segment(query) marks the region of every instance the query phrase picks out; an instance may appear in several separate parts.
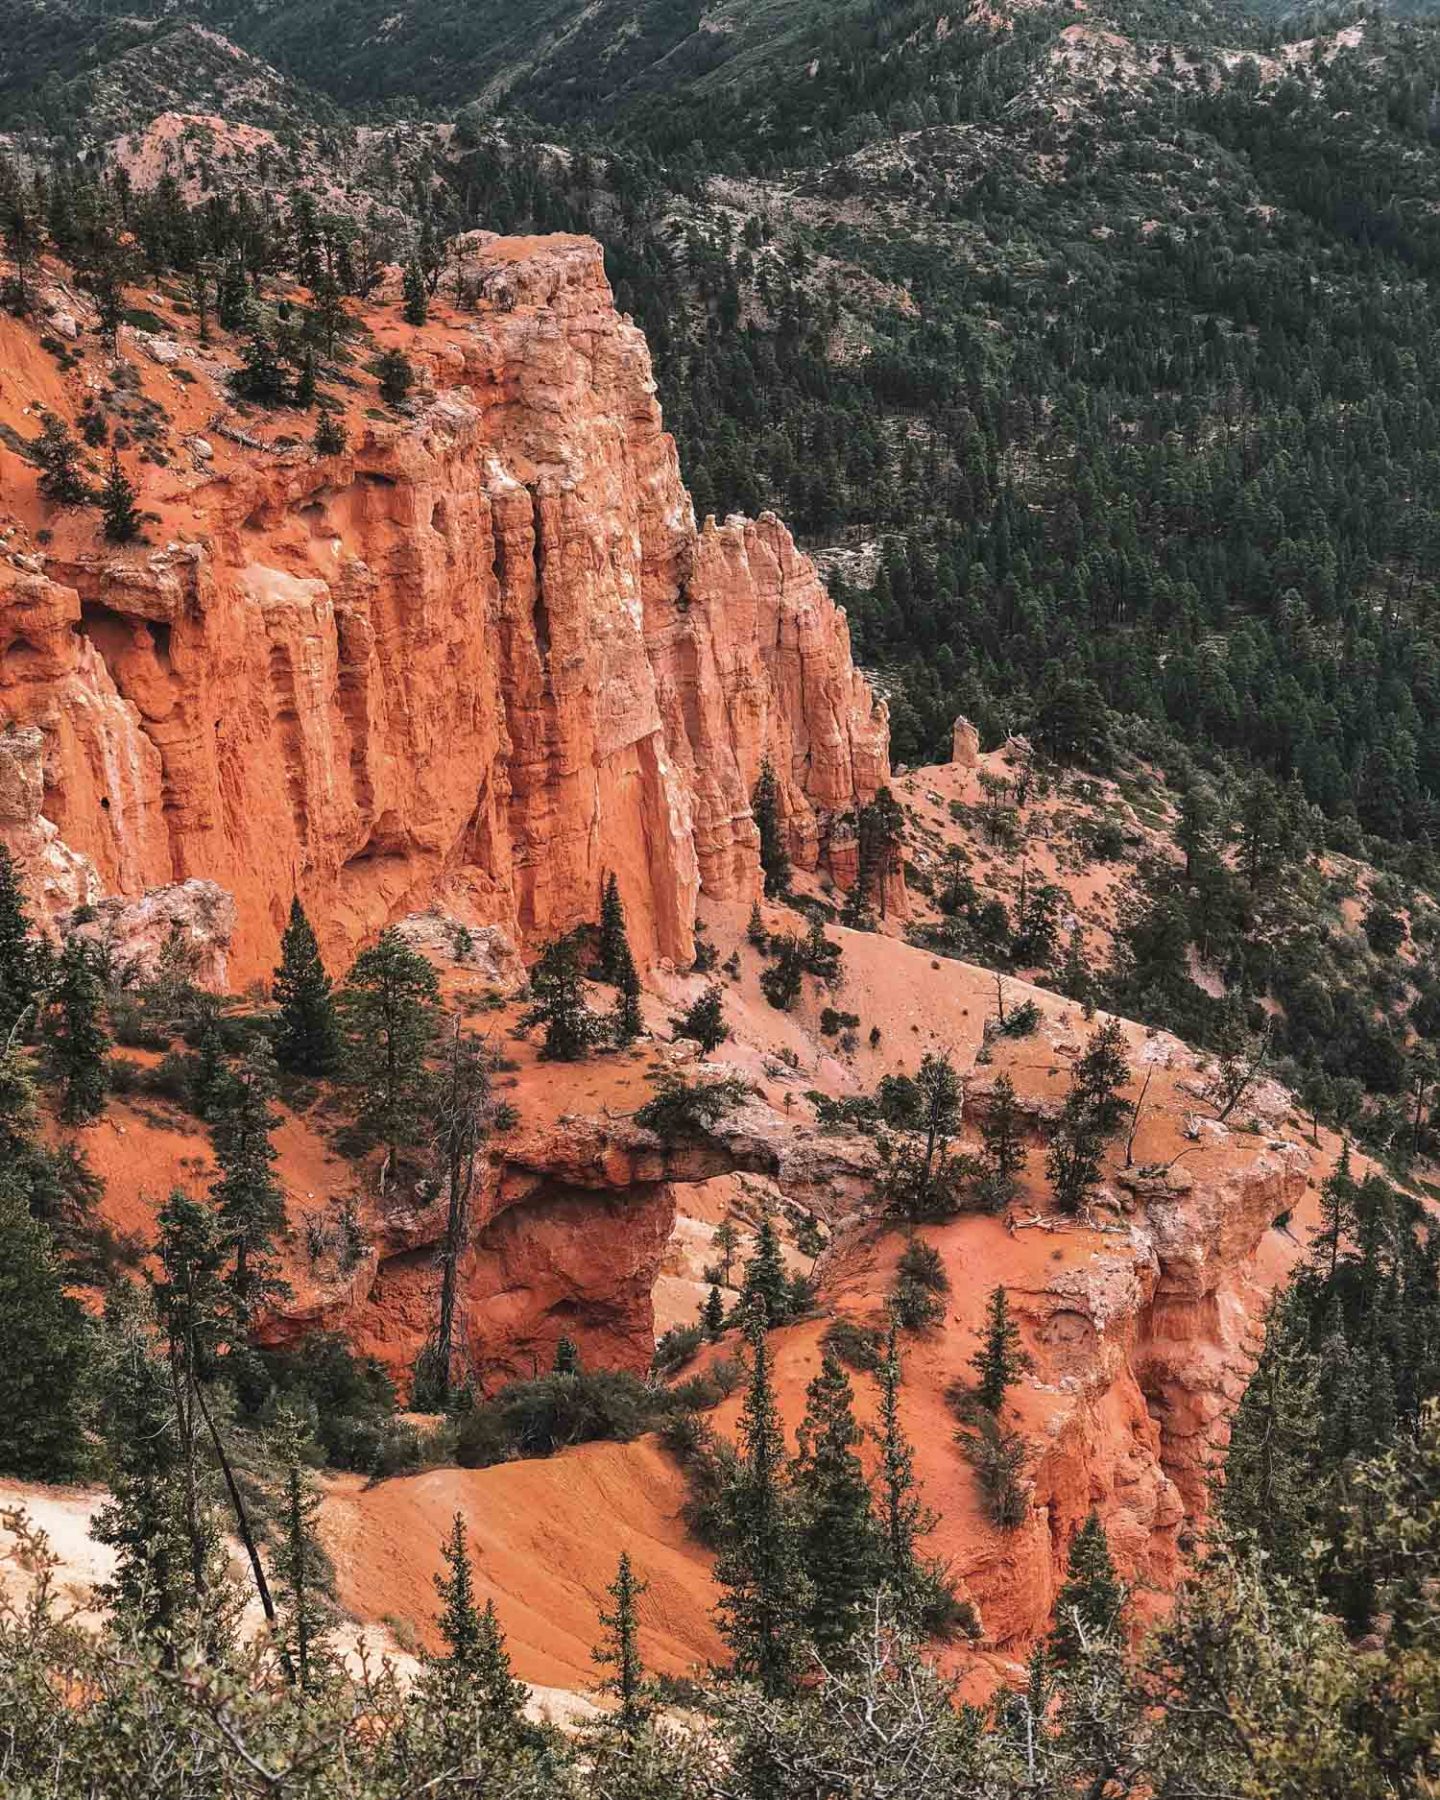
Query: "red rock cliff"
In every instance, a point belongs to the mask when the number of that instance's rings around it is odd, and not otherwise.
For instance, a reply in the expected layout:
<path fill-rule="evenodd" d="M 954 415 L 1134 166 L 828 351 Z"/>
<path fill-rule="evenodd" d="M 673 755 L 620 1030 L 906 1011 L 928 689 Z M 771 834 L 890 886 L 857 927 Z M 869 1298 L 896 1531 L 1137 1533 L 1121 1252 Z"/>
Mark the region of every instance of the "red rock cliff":
<path fill-rule="evenodd" d="M 380 342 L 403 341 L 423 372 L 413 419 L 351 415 L 351 454 L 321 461 L 302 448 L 244 447 L 225 434 L 223 368 L 195 346 L 122 336 L 122 349 L 177 424 L 187 406 L 207 429 L 170 468 L 147 470 L 144 500 L 160 517 L 145 549 L 107 551 L 87 514 L 57 525 L 52 544 L 0 567 L 0 830 L 52 906 L 204 879 L 234 894 L 239 918 L 227 978 L 235 986 L 269 969 L 292 892 L 301 894 L 333 959 L 441 891 L 472 916 L 536 938 L 594 916 L 605 872 L 617 871 L 641 957 L 689 960 L 696 893 L 743 899 L 757 887 L 757 836 L 747 800 L 766 752 L 779 771 L 796 861 L 814 865 L 827 816 L 867 800 L 887 775 L 887 715 L 852 667 L 845 621 L 777 519 L 697 524 L 660 413 L 643 336 L 616 312 L 595 242 L 565 238 L 468 241 L 468 270 L 487 294 L 479 310 L 402 334 L 391 315 L 371 320 Z M 44 370 L 19 397 L 73 413 L 78 395 Z M 5 491 L 33 497 L 34 472 L 7 453 Z M 38 361 L 22 327 L 7 324 L 16 370 Z"/>

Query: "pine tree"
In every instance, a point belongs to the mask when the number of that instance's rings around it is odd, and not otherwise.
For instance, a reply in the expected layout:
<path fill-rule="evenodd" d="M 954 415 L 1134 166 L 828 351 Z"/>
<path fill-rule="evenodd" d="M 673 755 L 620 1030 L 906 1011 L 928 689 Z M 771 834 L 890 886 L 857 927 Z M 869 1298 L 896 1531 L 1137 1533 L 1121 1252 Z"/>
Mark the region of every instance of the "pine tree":
<path fill-rule="evenodd" d="M 565 1376 L 579 1375 L 581 1364 L 579 1348 L 572 1339 L 567 1336 L 557 1340 L 552 1362 L 552 1373 Z"/>
<path fill-rule="evenodd" d="M 1354 1373 L 1339 1311 L 1322 1342 L 1323 1365 L 1306 1342 L 1310 1329 L 1303 1293 L 1293 1287 L 1271 1312 L 1261 1353 L 1233 1417 L 1217 1509 L 1232 1543 L 1263 1549 L 1271 1573 L 1297 1582 L 1305 1577 L 1327 1492 L 1319 1470 L 1332 1457 L 1334 1467 L 1350 1454 L 1355 1432 L 1345 1397 L 1372 1384 L 1350 1380 Z"/>
<path fill-rule="evenodd" d="M 793 1480 L 800 1512 L 800 1554 L 811 1587 L 807 1623 L 811 1639 L 826 1661 L 854 1636 L 881 1577 L 881 1556 L 870 1493 L 857 1451 L 863 1435 L 854 1417 L 852 1383 L 832 1348 L 824 1348 L 820 1372 L 810 1381 Z"/>
<path fill-rule="evenodd" d="M 457 1670 L 471 1670 L 478 1664 L 482 1639 L 481 1615 L 476 1602 L 472 1570 L 463 1515 L 458 1510 L 453 1517 L 451 1532 L 442 1547 L 442 1555 L 449 1572 L 435 1577 L 434 1584 L 444 1605 L 436 1626 L 447 1647 L 446 1661 Z"/>
<path fill-rule="evenodd" d="M 617 986 L 625 969 L 634 967 L 629 947 L 624 905 L 619 893 L 617 878 L 613 872 L 607 876 L 603 892 L 598 933 L 596 972 L 598 980 Z"/>
<path fill-rule="evenodd" d="M 740 1241 L 740 1234 L 732 1219 L 727 1217 L 716 1227 L 712 1241 L 714 1247 L 721 1255 L 721 1280 L 726 1287 L 730 1287 L 734 1255 Z"/>
<path fill-rule="evenodd" d="M 153 1355 L 151 1322 L 133 1294 L 125 1291 L 107 1307 L 108 1350 L 98 1412 L 105 1442 L 110 1501 L 97 1516 L 91 1535 L 117 1552 L 114 1576 L 104 1591 L 111 1604 L 153 1641 L 170 1667 L 192 1648 L 214 1657 L 230 1639 L 236 1620 L 236 1598 L 228 1571 L 228 1557 L 211 1498 L 207 1473 L 186 1433 L 177 1400 L 187 1385 L 172 1362 L 162 1362 Z"/>
<path fill-rule="evenodd" d="M 719 1630 L 731 1649 L 735 1675 L 756 1682 L 766 1696 L 774 1698 L 791 1688 L 802 1652 L 799 1626 L 809 1603 L 799 1554 L 793 1506 L 787 1490 L 785 1444 L 774 1392 L 763 1319 L 752 1317 L 748 1329 L 751 1360 L 750 1378 L 739 1424 L 738 1458 L 721 1500 L 726 1542 L 715 1564 L 715 1579 L 723 1593 L 717 1609 Z"/>
<path fill-rule="evenodd" d="M 318 417 L 312 443 L 316 455 L 320 457 L 342 456 L 348 447 L 348 434 L 343 419 L 328 409 L 322 409 Z"/>
<path fill-rule="evenodd" d="M 913 1452 L 900 1419 L 899 1394 L 903 1376 L 899 1342 L 899 1325 L 893 1314 L 888 1327 L 885 1354 L 876 1371 L 880 1391 L 879 1428 L 881 1501 L 880 1522 L 886 1580 L 893 1593 L 901 1619 L 913 1625 L 924 1585 L 924 1576 L 917 1550 L 918 1539 L 933 1530 L 935 1518 L 922 1503 L 915 1474 Z"/>
<path fill-rule="evenodd" d="M 1126 1595 L 1115 1571 L 1105 1530 L 1093 1509 L 1070 1545 L 1066 1580 L 1057 1596 L 1054 1627 L 1049 1640 L 1050 1654 L 1061 1667 L 1071 1664 L 1100 1639 L 1112 1637 L 1117 1630 Z"/>
<path fill-rule="evenodd" d="M 315 1694 L 324 1686 L 326 1625 L 323 1601 L 324 1563 L 315 1528 L 321 1500 L 304 1457 L 305 1435 L 294 1418 L 284 1418 L 276 1434 L 275 1451 L 282 1473 L 279 1514 L 280 1538 L 274 1565 L 282 1598 L 280 1610 L 281 1638 L 302 1693 Z"/>
<path fill-rule="evenodd" d="M 595 1042 L 601 1022 L 586 1007 L 583 991 L 580 936 L 572 932 L 545 945 L 530 972 L 530 987 L 534 1002 L 521 1021 L 528 1027 L 543 1026 L 545 1035 L 540 1057 L 553 1061 L 573 1061 L 582 1059 Z"/>
<path fill-rule="evenodd" d="M 285 374 L 275 344 L 266 332 L 256 330 L 252 333 L 244 351 L 241 367 L 230 375 L 230 385 L 236 397 L 265 406 L 279 405 L 286 397 L 287 385 Z"/>
<path fill-rule="evenodd" d="M 308 410 L 315 405 L 317 397 L 317 376 L 315 354 L 313 346 L 306 344 L 301 355 L 298 374 L 295 381 L 292 404 L 301 410 Z"/>
<path fill-rule="evenodd" d="M 1007 1392 L 1030 1368 L 1030 1360 L 1021 1347 L 1019 1329 L 1010 1313 L 1007 1294 L 1002 1285 L 992 1291 L 988 1304 L 982 1346 L 970 1360 L 979 1377 L 975 1392 L 976 1400 L 992 1414 L 999 1415 Z"/>
<path fill-rule="evenodd" d="M 223 1102 L 229 1077 L 219 1019 L 219 1008 L 212 998 L 203 995 L 199 1004 L 198 1024 L 194 1041 L 196 1054 L 190 1085 L 193 1106 L 197 1116 L 211 1124 Z"/>
<path fill-rule="evenodd" d="M 1079 1212 L 1101 1178 L 1104 1148 L 1130 1113 L 1130 1104 L 1118 1092 L 1130 1079 L 1123 1033 L 1117 1020 L 1111 1020 L 1092 1035 L 1086 1049 L 1073 1067 L 1069 1090 L 1050 1145 L 1046 1166 L 1058 1207 L 1070 1214 Z"/>
<path fill-rule="evenodd" d="M 414 370 L 408 359 L 400 350 L 392 349 L 384 352 L 379 361 L 379 392 L 382 399 L 388 406 L 397 407 L 407 399 L 414 381 Z"/>
<path fill-rule="evenodd" d="M 712 1284 L 702 1308 L 702 1323 L 710 1342 L 718 1342 L 724 1332 L 726 1320 L 726 1309 L 719 1285 Z"/>
<path fill-rule="evenodd" d="M 442 1552 L 448 1572 L 434 1577 L 436 1590 L 445 1605 L 436 1625 L 446 1645 L 446 1655 L 426 1659 L 425 1690 L 457 1737 L 464 1737 L 466 1722 L 476 1716 L 487 1725 L 513 1729 L 521 1722 L 528 1697 L 526 1685 L 514 1677 L 493 1601 L 478 1609 L 463 1516 L 457 1512 Z"/>
<path fill-rule="evenodd" d="M 289 921 L 281 941 L 281 961 L 274 974 L 273 995 L 279 1007 L 275 1044 L 276 1059 L 282 1069 L 306 1076 L 322 1076 L 335 1071 L 340 1059 L 340 1027 L 330 979 L 325 969 L 315 935 L 298 898 L 292 898 Z"/>
<path fill-rule="evenodd" d="M 441 1252 L 441 1295 L 437 1328 L 424 1373 L 417 1365 L 416 1396 L 424 1386 L 431 1401 L 444 1408 L 452 1393 L 452 1369 L 461 1259 L 469 1240 L 470 1209 L 482 1151 L 492 1120 L 492 1057 L 488 1044 L 462 1032 L 459 1013 L 455 1014 L 444 1061 L 433 1082 L 434 1110 L 433 1126 L 436 1155 L 447 1198 L 447 1224 Z"/>
<path fill-rule="evenodd" d="M 58 976 L 46 1022 L 47 1057 L 50 1069 L 61 1087 L 60 1116 L 68 1124 L 82 1124 L 99 1116 L 105 1108 L 109 1039 L 103 1024 L 104 992 L 87 942 L 74 935 L 65 944 L 58 964 Z"/>
<path fill-rule="evenodd" d="M 392 1168 L 402 1149 L 416 1143 L 428 1118 L 429 1092 L 427 1061 L 437 1030 L 438 981 L 429 963 L 392 930 L 385 931 L 374 946 L 357 957 L 338 1000 L 345 1037 L 345 1065 L 356 1094 L 357 1127 L 368 1139 L 385 1144 Z"/>
<path fill-rule="evenodd" d="M 156 1253 L 160 1271 L 150 1278 L 157 1316 L 164 1327 L 172 1365 L 186 1380 L 209 1381 L 216 1376 L 222 1347 L 236 1336 L 237 1317 L 225 1276 L 227 1249 L 215 1210 L 176 1188 L 159 1213 Z"/>
<path fill-rule="evenodd" d="M 404 300 L 403 315 L 407 324 L 417 328 L 425 325 L 428 318 L 428 298 L 423 275 L 417 263 L 412 260 L 406 266 L 403 277 L 403 294 Z"/>
<path fill-rule="evenodd" d="M 1012 1079 L 1006 1072 L 996 1079 L 988 1109 L 981 1121 L 980 1130 L 983 1144 L 987 1181 L 994 1184 L 996 1197 L 1002 1204 L 1013 1195 L 1017 1179 L 1028 1161 L 1028 1152 L 1023 1137 L 1023 1124 Z"/>
<path fill-rule="evenodd" d="M 612 1671 L 598 1686 L 619 1701 L 614 1723 L 626 1737 L 635 1735 L 650 1713 L 639 1645 L 637 1603 L 649 1586 L 634 1575 L 628 1553 L 620 1553 L 616 1579 L 606 1588 L 614 1603 L 613 1610 L 600 1609 L 599 1620 L 604 1636 L 592 1654 L 597 1665 Z"/>
<path fill-rule="evenodd" d="M 678 1035 L 694 1040 L 699 1044 L 704 1055 L 709 1056 L 732 1035 L 724 1018 L 724 998 L 722 990 L 717 986 L 711 986 L 698 998 L 684 1015 L 672 1021 L 672 1026 Z"/>
<path fill-rule="evenodd" d="M 32 454 L 41 471 L 38 485 L 41 493 L 46 499 L 61 507 L 84 506 L 92 497 L 82 468 L 80 448 L 64 421 L 54 414 L 47 414 L 43 422 L 41 435 L 34 445 Z"/>
<path fill-rule="evenodd" d="M 860 810 L 857 831 L 858 876 L 857 890 L 863 901 L 878 900 L 881 917 L 887 917 L 887 895 L 888 883 L 899 863 L 904 841 L 904 812 L 886 785 L 880 789 L 874 800 Z"/>
<path fill-rule="evenodd" d="M 28 1014 L 40 991 L 40 964 L 16 870 L 8 849 L 0 844 L 0 1047 L 8 1040 L 17 1023 Z"/>
<path fill-rule="evenodd" d="M 0 1167 L 0 1346 L 0 1472 L 22 1479 L 61 1481 L 75 1478 L 85 1457 L 83 1405 L 88 1362 L 89 1333 L 83 1311 L 66 1292 L 49 1229 L 30 1215 L 27 1196 L 14 1165 Z"/>
<path fill-rule="evenodd" d="M 616 982 L 618 992 L 607 1022 L 612 1043 L 618 1048 L 623 1049 L 634 1043 L 644 1030 L 644 1020 L 640 1005 L 640 984 L 628 943 L 622 943 L 621 957 Z"/>
<path fill-rule="evenodd" d="M 754 1248 L 747 1262 L 741 1289 L 740 1307 L 747 1316 L 760 1318 L 767 1329 L 783 1323 L 791 1316 L 790 1290 L 779 1238 L 772 1211 L 766 1210 L 757 1228 Z"/>
<path fill-rule="evenodd" d="M 223 1087 L 211 1131 L 220 1173 L 212 1193 L 231 1265 L 228 1281 L 241 1318 L 249 1318 L 265 1293 L 275 1288 L 269 1265 L 275 1241 L 284 1226 L 283 1195 L 271 1169 L 277 1154 L 269 1136 L 279 1121 L 270 1104 L 274 1094 L 274 1065 L 267 1043 L 259 1040 Z"/>
<path fill-rule="evenodd" d="M 752 809 L 759 836 L 760 860 L 764 878 L 764 891 L 767 897 L 779 897 L 789 889 L 791 869 L 780 811 L 779 787 L 773 763 L 767 755 L 762 761 L 758 779 L 752 795 Z"/>
<path fill-rule="evenodd" d="M 112 449 L 108 474 L 100 494 L 103 533 L 107 541 L 117 544 L 128 544 L 140 537 L 142 518 L 136 505 L 137 491 L 126 475 L 120 460 L 118 450 Z"/>
<path fill-rule="evenodd" d="M 1339 1163 L 1321 1188 L 1320 1207 L 1320 1226 L 1313 1241 L 1314 1252 L 1323 1256 L 1327 1266 L 1327 1280 L 1333 1283 L 1337 1271 L 1342 1243 L 1354 1239 L 1357 1228 L 1357 1206 L 1358 1186 L 1353 1177 L 1349 1142 L 1343 1148 Z"/>

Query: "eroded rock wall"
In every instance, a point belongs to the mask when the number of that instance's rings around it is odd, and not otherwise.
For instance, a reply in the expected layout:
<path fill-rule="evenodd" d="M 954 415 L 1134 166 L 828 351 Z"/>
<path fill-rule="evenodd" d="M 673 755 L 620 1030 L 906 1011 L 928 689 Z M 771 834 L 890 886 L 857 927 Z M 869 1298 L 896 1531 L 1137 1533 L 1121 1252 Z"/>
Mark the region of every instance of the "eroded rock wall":
<path fill-rule="evenodd" d="M 743 899 L 757 888 L 757 837 L 748 801 L 763 755 L 774 758 L 797 863 L 814 866 L 829 816 L 867 801 L 888 775 L 886 715 L 852 667 L 845 621 L 777 519 L 697 525 L 660 414 L 643 336 L 615 311 L 598 246 L 585 238 L 474 241 L 466 259 L 491 298 L 420 341 L 421 394 L 411 421 L 369 420 L 341 458 L 254 451 L 215 458 L 143 549 L 70 548 L 0 566 L 0 718 L 40 733 L 43 780 L 35 810 L 33 732 L 23 746 L 32 778 L 0 825 L 49 906 L 209 879 L 235 895 L 238 921 L 228 971 L 237 984 L 269 971 L 292 892 L 301 894 L 332 958 L 439 894 L 531 941 L 595 915 L 605 873 L 617 872 L 640 958 L 689 961 L 696 893 Z"/>

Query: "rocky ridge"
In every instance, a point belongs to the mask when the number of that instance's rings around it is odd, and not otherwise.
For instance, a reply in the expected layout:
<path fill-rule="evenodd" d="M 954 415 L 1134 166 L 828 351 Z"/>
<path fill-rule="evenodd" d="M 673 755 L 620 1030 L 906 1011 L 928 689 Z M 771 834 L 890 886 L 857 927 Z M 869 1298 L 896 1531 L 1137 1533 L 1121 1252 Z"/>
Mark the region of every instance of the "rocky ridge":
<path fill-rule="evenodd" d="M 615 312 L 598 245 L 583 239 L 508 240 L 468 239 L 467 269 L 486 295 L 476 316 L 433 324 L 409 348 L 425 379 L 410 419 L 357 418 L 349 454 L 324 460 L 282 444 L 191 438 L 193 468 L 148 473 L 144 499 L 159 510 L 161 542 L 122 553 L 62 528 L 44 554 L 16 549 L 0 570 L 0 788 L 8 802 L 0 830 L 52 909 L 204 878 L 234 895 L 238 919 L 227 972 L 236 986 L 268 971 L 291 895 L 298 891 L 337 961 L 382 926 L 445 892 L 455 910 L 531 941 L 594 916 L 605 874 L 617 873 L 640 957 L 689 963 L 695 896 L 750 897 L 757 889 L 757 838 L 748 800 L 764 754 L 774 758 L 796 862 L 814 867 L 832 819 L 871 798 L 888 773 L 886 716 L 852 666 L 844 619 L 778 519 L 696 523 L 657 404 L 643 336 Z M 152 383 L 180 364 L 193 387 L 214 377 L 194 346 L 147 342 Z"/>

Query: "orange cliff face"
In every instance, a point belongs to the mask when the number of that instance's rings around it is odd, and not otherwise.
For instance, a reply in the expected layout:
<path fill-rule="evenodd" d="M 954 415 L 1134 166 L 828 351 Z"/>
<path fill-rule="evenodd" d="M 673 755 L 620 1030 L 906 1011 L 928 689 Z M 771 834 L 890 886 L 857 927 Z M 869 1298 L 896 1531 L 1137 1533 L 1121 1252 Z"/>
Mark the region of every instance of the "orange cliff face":
<path fill-rule="evenodd" d="M 845 621 L 777 519 L 697 524 L 660 413 L 643 336 L 616 313 L 597 244 L 581 238 L 514 240 L 467 238 L 467 274 L 488 294 L 475 314 L 448 313 L 416 332 L 388 312 L 370 317 L 378 347 L 403 346 L 422 377 L 411 419 L 352 409 L 349 453 L 332 459 L 256 441 L 253 415 L 234 440 L 222 365 L 190 341 L 121 333 L 132 376 L 185 439 L 169 466 L 130 466 L 157 520 L 142 547 L 105 546 L 91 512 L 58 514 L 35 498 L 35 471 L 9 448 L 0 451 L 3 504 L 14 520 L 0 591 L 0 829 L 48 909 L 207 881 L 235 902 L 234 942 L 212 975 L 237 987 L 269 970 L 292 893 L 300 894 L 332 959 L 343 959 L 378 928 L 442 895 L 460 913 L 532 941 L 595 916 L 605 873 L 616 871 L 640 959 L 689 962 L 696 894 L 746 900 L 758 889 L 757 842 L 748 800 L 764 754 L 775 761 L 796 863 L 814 867 L 832 817 L 867 801 L 888 776 L 887 715 L 852 667 Z M 41 407 L 72 417 L 99 381 L 88 360 L 63 377 L 36 348 L 30 329 L 6 320 L 0 409 L 13 434 L 35 437 Z"/>

